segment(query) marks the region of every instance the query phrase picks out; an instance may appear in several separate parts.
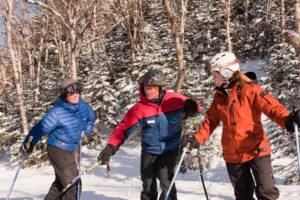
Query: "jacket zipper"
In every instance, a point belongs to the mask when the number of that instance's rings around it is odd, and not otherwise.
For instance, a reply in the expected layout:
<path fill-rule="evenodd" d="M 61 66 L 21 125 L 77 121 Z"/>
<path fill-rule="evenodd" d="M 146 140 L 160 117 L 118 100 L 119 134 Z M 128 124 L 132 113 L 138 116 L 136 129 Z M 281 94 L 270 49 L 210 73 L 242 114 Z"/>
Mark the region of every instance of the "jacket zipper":
<path fill-rule="evenodd" d="M 80 135 L 80 139 L 81 139 L 80 125 L 80 119 L 78 115 L 79 110 L 78 107 L 79 106 L 74 105 L 76 109 L 77 112 L 75 112 L 75 115 L 78 121 L 78 131 Z M 81 140 L 79 140 L 79 141 L 80 141 Z"/>
<path fill-rule="evenodd" d="M 235 116 L 234 111 L 235 101 L 234 99 L 230 108 L 230 113 L 229 113 L 232 118 L 230 116 L 230 120 L 229 124 L 230 122 L 231 132 L 232 142 L 235 150 L 238 156 L 239 160 L 241 160 L 241 157 L 235 142 L 234 137 L 234 128 L 236 125 Z"/>

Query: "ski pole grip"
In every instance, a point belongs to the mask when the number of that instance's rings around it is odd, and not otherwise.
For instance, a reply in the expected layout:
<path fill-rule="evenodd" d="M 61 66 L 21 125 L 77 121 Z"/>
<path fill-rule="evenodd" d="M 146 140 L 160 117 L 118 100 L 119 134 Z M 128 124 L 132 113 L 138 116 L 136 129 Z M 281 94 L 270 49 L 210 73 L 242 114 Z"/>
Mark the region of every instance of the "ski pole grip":
<path fill-rule="evenodd" d="M 203 170 L 203 166 L 200 155 L 200 150 L 197 151 L 199 166 L 200 172 L 204 171 Z"/>
<path fill-rule="evenodd" d="M 32 140 L 33 140 L 33 136 L 30 136 L 28 142 L 26 144 L 26 151 L 30 148 Z"/>
<path fill-rule="evenodd" d="M 298 129 L 298 125 L 295 121 L 293 124 L 295 129 L 296 132 Z M 296 131 L 296 129 L 297 129 L 297 130 Z"/>

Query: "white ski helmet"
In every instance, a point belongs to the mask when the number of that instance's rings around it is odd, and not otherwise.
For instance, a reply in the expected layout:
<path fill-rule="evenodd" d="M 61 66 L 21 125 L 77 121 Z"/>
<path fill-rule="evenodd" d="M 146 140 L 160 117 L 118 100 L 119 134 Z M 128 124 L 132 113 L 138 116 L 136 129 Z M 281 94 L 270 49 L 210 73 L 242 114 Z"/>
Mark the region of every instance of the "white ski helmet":
<path fill-rule="evenodd" d="M 234 72 L 240 70 L 239 64 L 236 57 L 233 53 L 227 52 L 223 52 L 215 55 L 211 60 L 211 67 L 210 71 L 216 71 L 220 72 L 221 75 L 224 80 L 228 80 L 232 75 Z"/>

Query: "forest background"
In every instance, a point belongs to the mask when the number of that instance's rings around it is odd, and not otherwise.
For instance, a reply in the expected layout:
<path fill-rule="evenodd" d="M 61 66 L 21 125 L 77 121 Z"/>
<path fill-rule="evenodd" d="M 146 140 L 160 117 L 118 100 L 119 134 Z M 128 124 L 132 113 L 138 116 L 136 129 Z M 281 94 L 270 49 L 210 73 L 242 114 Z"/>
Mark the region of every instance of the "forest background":
<path fill-rule="evenodd" d="M 159 69 L 167 75 L 167 88 L 199 100 L 203 108 L 203 112 L 196 120 L 197 127 L 201 124 L 204 114 L 212 100 L 214 83 L 205 69 L 212 56 L 222 51 L 229 51 L 235 53 L 241 63 L 255 59 L 262 59 L 269 63 L 263 69 L 269 77 L 259 80 L 259 84 L 276 98 L 290 110 L 295 106 L 299 105 L 300 61 L 300 0 L 186 0 L 75 0 L 0 0 L 0 69 L 1 73 L 0 84 L 0 156 L 11 155 L 11 164 L 16 165 L 20 159 L 18 152 L 21 143 L 28 132 L 56 102 L 59 95 L 59 82 L 66 77 L 76 78 L 85 84 L 82 98 L 92 106 L 97 116 L 92 139 L 87 145 L 95 147 L 110 135 L 112 130 L 132 105 L 139 100 L 137 79 L 149 69 Z M 290 161 L 274 166 L 275 173 L 287 173 L 286 183 L 293 183 L 298 179 L 296 148 L 294 135 L 281 130 L 277 125 L 270 121 L 267 132 L 272 147 L 273 159 L 288 157 Z M 210 160 L 215 156 L 222 157 L 220 141 L 213 136 L 210 140 L 200 147 L 203 154 L 204 167 L 209 167 Z M 33 154 L 25 160 L 24 166 L 41 165 L 47 158 L 45 137 L 38 143 Z M 187 158 L 185 166 L 191 170 L 196 170 L 195 160 L 192 156 Z M 192 134 L 194 130 L 191 121 L 187 120 L 186 132 Z M 128 140 L 138 140 L 138 133 Z"/>

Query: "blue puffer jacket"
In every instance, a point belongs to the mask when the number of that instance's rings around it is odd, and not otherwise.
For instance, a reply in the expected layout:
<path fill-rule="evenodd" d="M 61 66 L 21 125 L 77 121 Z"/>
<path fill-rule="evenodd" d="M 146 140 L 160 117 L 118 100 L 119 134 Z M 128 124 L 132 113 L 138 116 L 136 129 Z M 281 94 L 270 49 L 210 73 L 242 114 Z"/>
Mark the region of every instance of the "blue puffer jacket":
<path fill-rule="evenodd" d="M 30 136 L 33 136 L 32 144 L 34 147 L 37 143 L 44 135 L 49 134 L 47 144 L 52 146 L 56 146 L 63 149 L 71 151 L 75 151 L 77 148 L 81 137 L 81 133 L 84 131 L 91 135 L 95 119 L 95 114 L 91 107 L 85 102 L 81 100 L 76 104 L 72 104 L 65 102 L 59 97 L 56 105 L 48 111 L 45 115 L 30 131 L 22 144 L 26 144 Z"/>

